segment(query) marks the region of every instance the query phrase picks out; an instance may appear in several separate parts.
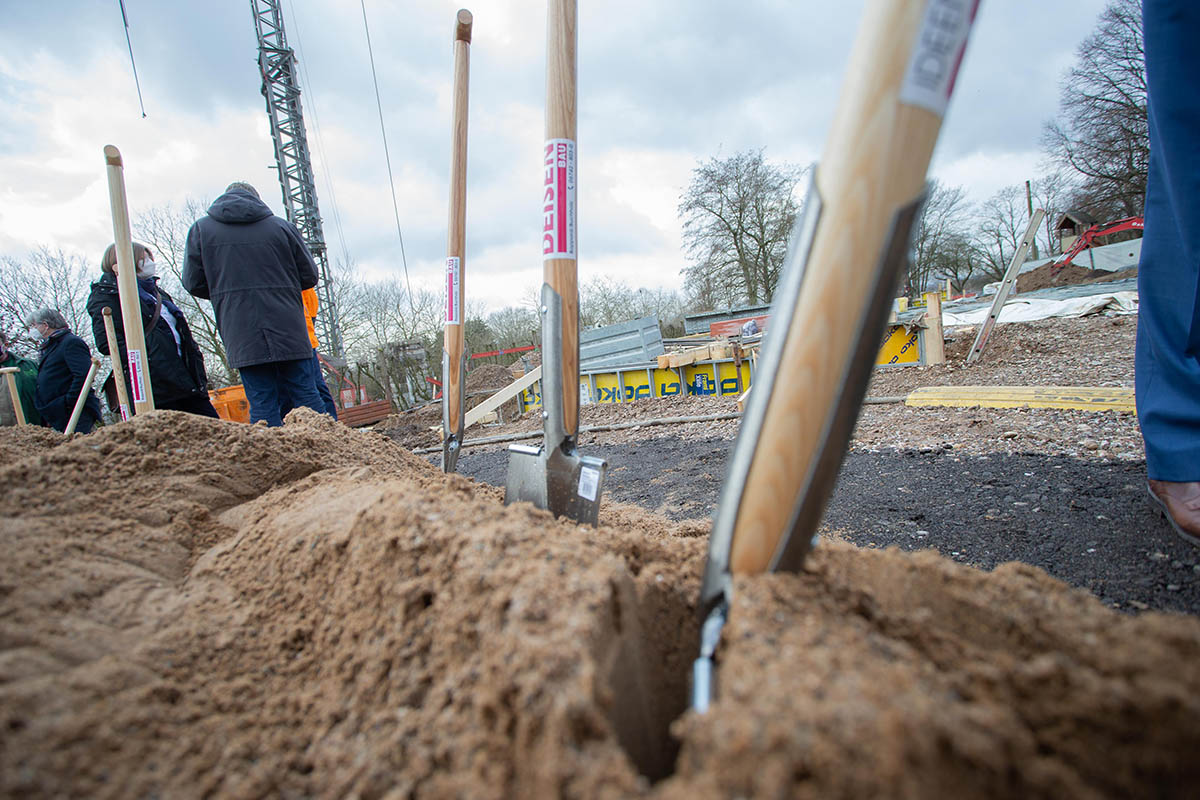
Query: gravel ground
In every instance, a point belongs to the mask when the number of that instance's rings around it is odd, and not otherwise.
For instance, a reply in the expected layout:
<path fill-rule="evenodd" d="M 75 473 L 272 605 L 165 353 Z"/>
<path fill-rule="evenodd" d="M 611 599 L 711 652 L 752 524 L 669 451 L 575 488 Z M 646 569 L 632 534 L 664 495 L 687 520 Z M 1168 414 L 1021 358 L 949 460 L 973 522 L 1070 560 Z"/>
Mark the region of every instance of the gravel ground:
<path fill-rule="evenodd" d="M 1088 589 L 1113 607 L 1133 612 L 1149 609 L 1200 613 L 1200 552 L 1177 540 L 1146 498 L 1143 448 L 1135 414 L 1029 409 L 947 409 L 868 404 L 863 410 L 823 526 L 825 534 L 866 547 L 932 548 L 959 561 L 987 569 L 1013 559 L 1038 566 L 1065 582 Z M 981 360 L 969 366 L 963 361 L 976 333 L 971 326 L 947 331 L 947 365 L 876 370 L 868 395 L 897 397 L 922 386 L 971 385 L 1051 385 L 1132 386 L 1136 316 L 1094 317 L 998 325 Z M 610 461 L 606 495 L 618 501 L 635 503 L 674 520 L 710 517 L 716 504 L 728 454 L 739 427 L 736 420 L 656 426 L 581 435 L 581 449 Z M 686 397 L 583 408 L 582 426 L 736 411 L 733 398 Z M 507 466 L 506 444 L 468 448 L 459 461 L 459 473 L 502 486 Z M 528 415 L 515 423 L 472 431 L 478 437 L 539 429 L 538 418 Z"/>

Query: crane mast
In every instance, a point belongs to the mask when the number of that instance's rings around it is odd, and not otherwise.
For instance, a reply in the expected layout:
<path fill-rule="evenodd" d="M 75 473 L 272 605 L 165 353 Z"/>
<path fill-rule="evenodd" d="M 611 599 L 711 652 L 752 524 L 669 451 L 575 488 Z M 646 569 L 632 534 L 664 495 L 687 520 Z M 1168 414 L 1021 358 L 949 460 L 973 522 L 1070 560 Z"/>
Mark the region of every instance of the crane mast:
<path fill-rule="evenodd" d="M 333 293 L 326 245 L 318 205 L 310 153 L 307 142 L 294 54 L 287 43 L 279 0 L 250 0 L 259 49 L 258 61 L 274 147 L 278 173 L 287 219 L 296 226 L 316 262 L 319 274 L 318 293 L 320 304 L 316 325 L 321 339 L 332 355 L 343 357 L 343 345 Z"/>

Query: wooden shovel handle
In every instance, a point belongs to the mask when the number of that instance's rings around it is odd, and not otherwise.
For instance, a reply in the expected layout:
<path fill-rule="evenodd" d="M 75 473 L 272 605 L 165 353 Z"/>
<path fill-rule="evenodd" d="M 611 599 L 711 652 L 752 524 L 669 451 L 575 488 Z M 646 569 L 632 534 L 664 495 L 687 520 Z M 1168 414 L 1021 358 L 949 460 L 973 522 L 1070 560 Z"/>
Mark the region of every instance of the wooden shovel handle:
<path fill-rule="evenodd" d="M 130 404 L 125 378 L 124 370 L 121 363 L 121 356 L 112 315 L 112 309 L 106 306 L 102 310 L 102 314 L 109 351 L 113 364 L 113 377 L 119 404 L 123 420 L 133 415 L 133 408 Z"/>
<path fill-rule="evenodd" d="M 137 352 L 137 366 L 129 364 L 131 373 L 130 378 L 142 388 L 142 399 L 134 398 L 136 413 L 143 413 L 154 410 L 153 396 L 150 381 L 145 340 L 132 246 L 132 242 L 122 158 L 118 149 L 111 144 L 104 147 L 117 262 L 117 280 L 127 354 Z"/>
<path fill-rule="evenodd" d="M 444 435 L 462 435 L 462 421 L 460 416 L 463 377 L 462 360 L 464 344 L 464 325 L 462 303 L 465 293 L 465 219 L 469 73 L 469 56 L 473 17 L 467 9 L 457 11 L 454 45 L 454 75 L 449 213 L 447 251 L 447 318 L 444 327 L 444 349 L 448 356 L 447 375 L 443 375 L 443 402 L 448 410 L 448 428 Z"/>
<path fill-rule="evenodd" d="M 16 381 L 16 374 L 20 372 L 20 369 L 16 367 L 9 367 L 5 368 L 0 368 L 0 374 L 4 375 L 12 401 L 16 422 L 18 426 L 23 426 L 27 424 Z"/>
<path fill-rule="evenodd" d="M 568 140 L 574 149 L 576 139 L 576 122 L 577 0 L 549 0 L 547 30 L 546 140 Z M 579 310 L 577 272 L 577 257 L 572 253 L 570 257 L 544 258 L 544 281 L 558 293 L 562 302 L 561 330 L 562 350 L 561 370 L 563 393 L 562 403 L 564 432 L 571 437 L 577 433 L 579 408 Z M 557 214 L 570 216 L 570 249 L 574 251 L 575 222 L 573 196 L 570 208 L 560 204 Z"/>
<path fill-rule="evenodd" d="M 913 66 L 937 40 L 930 37 L 930 17 L 941 12 L 939 0 L 877 0 L 867 4 L 851 57 L 847 77 L 815 180 L 822 199 L 822 210 L 805 269 L 803 287 L 790 330 L 774 332 L 786 335 L 781 368 L 746 480 L 730 551 L 730 567 L 734 573 L 765 572 L 788 528 L 796 501 L 822 443 L 829 410 L 836 404 L 866 305 L 873 293 L 872 280 L 896 212 L 919 197 L 942 120 L 941 112 L 911 102 Z M 928 68 L 957 69 L 961 49 L 949 53 L 931 52 Z"/>
<path fill-rule="evenodd" d="M 92 388 L 92 383 L 100 364 L 99 360 L 92 355 L 91 363 L 82 388 L 74 406 L 72 414 L 64 433 L 68 438 L 74 433 Z"/>

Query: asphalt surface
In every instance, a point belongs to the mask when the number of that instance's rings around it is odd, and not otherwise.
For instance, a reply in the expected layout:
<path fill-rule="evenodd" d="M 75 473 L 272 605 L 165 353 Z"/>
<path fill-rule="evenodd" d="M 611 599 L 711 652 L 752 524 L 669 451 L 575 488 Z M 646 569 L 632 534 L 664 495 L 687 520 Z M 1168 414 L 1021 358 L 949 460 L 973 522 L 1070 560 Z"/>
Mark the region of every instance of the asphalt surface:
<path fill-rule="evenodd" d="M 1038 566 L 1063 582 L 1091 591 L 1105 603 L 1127 612 L 1157 610 L 1200 614 L 1200 550 L 1179 540 L 1147 499 L 1144 462 L 1083 460 L 1038 454 L 959 456 L 953 450 L 856 452 L 848 453 L 822 527 L 862 547 L 896 546 L 904 550 L 933 548 L 949 558 L 987 570 L 1009 560 Z M 674 519 L 710 517 L 715 508 L 731 440 L 686 440 L 670 437 L 629 444 L 587 446 L 587 454 L 606 458 L 610 466 L 604 497 L 637 505 Z M 496 486 L 505 484 L 507 452 L 468 450 L 459 458 L 459 473 Z"/>

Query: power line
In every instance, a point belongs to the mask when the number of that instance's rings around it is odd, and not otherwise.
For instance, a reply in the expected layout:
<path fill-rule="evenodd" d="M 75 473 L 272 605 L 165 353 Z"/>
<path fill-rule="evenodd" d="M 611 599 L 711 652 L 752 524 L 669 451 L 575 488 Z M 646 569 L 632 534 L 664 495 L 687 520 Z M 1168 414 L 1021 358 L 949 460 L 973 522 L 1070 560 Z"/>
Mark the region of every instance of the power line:
<path fill-rule="evenodd" d="M 123 21 L 129 54 L 139 102 L 142 118 L 146 118 L 146 114 L 143 101 L 130 38 L 129 25 L 124 0 L 118 0 Z"/>
<path fill-rule="evenodd" d="M 408 273 L 405 253 L 393 176 L 379 90 L 365 4 L 365 0 L 360 0 L 362 11 L 372 75 L 377 103 L 389 180 L 397 232 L 399 240 L 407 290 L 412 312 L 415 318 L 416 313 L 414 300 Z"/>

